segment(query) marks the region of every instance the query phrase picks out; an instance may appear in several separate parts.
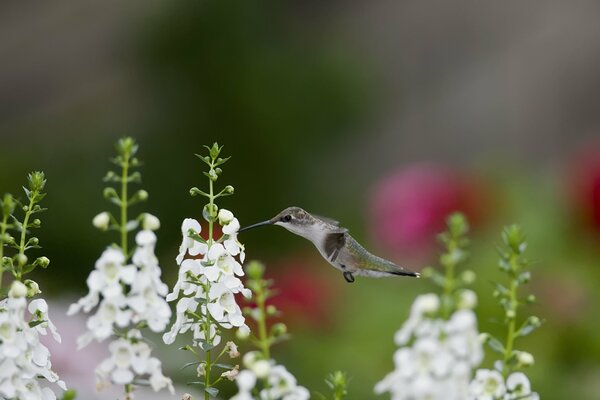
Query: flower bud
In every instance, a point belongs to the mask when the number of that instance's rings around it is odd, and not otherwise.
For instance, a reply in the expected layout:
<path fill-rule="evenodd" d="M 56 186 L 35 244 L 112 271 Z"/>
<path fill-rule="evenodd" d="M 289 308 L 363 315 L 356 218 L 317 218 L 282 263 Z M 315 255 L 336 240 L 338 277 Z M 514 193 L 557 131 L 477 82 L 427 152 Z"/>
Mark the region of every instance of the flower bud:
<path fill-rule="evenodd" d="M 278 313 L 277 308 L 273 305 L 268 305 L 266 308 L 266 312 L 268 316 L 274 316 Z"/>
<path fill-rule="evenodd" d="M 35 264 L 37 266 L 41 266 L 39 267 L 45 268 L 49 265 L 50 261 L 47 257 L 43 256 L 36 259 Z"/>
<path fill-rule="evenodd" d="M 27 263 L 28 259 L 26 255 L 22 254 L 19 254 L 15 256 L 15 261 L 16 261 L 18 266 L 23 266 Z"/>
<path fill-rule="evenodd" d="M 233 194 L 234 192 L 234 187 L 230 185 L 228 185 L 224 188 L 224 192 L 228 194 Z"/>
<path fill-rule="evenodd" d="M 506 318 L 510 320 L 515 318 L 516 316 L 516 314 L 514 310 L 510 309 L 506 311 Z"/>
<path fill-rule="evenodd" d="M 461 277 L 462 282 L 467 285 L 474 283 L 476 279 L 476 273 L 471 270 L 466 270 L 462 272 Z"/>
<path fill-rule="evenodd" d="M 517 354 L 517 359 L 519 364 L 524 367 L 528 367 L 534 364 L 534 358 L 532 354 L 524 351 L 519 351 Z"/>
<path fill-rule="evenodd" d="M 145 190 L 139 190 L 137 193 L 138 198 L 142 201 L 143 201 L 147 199 L 149 195 L 147 191 Z"/>
<path fill-rule="evenodd" d="M 477 298 L 476 294 L 472 290 L 464 289 L 459 292 L 458 297 L 458 301 L 457 306 L 461 309 L 474 309 L 477 304 Z"/>
<path fill-rule="evenodd" d="M 39 228 L 41 225 L 41 220 L 37 218 L 32 221 L 31 226 L 34 227 Z"/>
<path fill-rule="evenodd" d="M 151 214 L 147 213 L 146 212 L 143 216 L 142 226 L 144 230 L 150 230 L 154 231 L 159 229 L 160 227 L 160 220 L 155 216 Z"/>
<path fill-rule="evenodd" d="M 220 209 L 218 213 L 218 217 L 220 225 L 225 225 L 229 223 L 233 220 L 234 216 L 232 212 L 228 210 L 224 209 Z"/>
<path fill-rule="evenodd" d="M 32 297 L 40 293 L 41 293 L 39 286 L 35 281 L 29 279 L 24 281 L 24 283 L 27 288 L 27 297 Z"/>
<path fill-rule="evenodd" d="M 198 365 L 197 370 L 197 376 L 200 377 L 204 376 L 205 374 L 206 367 L 206 363 L 204 362 L 202 362 Z"/>
<path fill-rule="evenodd" d="M 256 360 L 249 368 L 258 378 L 263 379 L 261 378 L 266 378 L 269 374 L 271 367 L 271 363 L 267 360 Z"/>
<path fill-rule="evenodd" d="M 265 269 L 264 265 L 257 261 L 253 261 L 249 263 L 249 264 L 246 268 L 246 274 L 247 272 L 249 278 L 254 279 L 261 279 L 264 273 Z"/>
<path fill-rule="evenodd" d="M 287 333 L 287 326 L 283 323 L 277 323 L 272 326 L 271 331 L 273 335 L 273 336 L 277 337 Z"/>
<path fill-rule="evenodd" d="M 8 291 L 8 296 L 12 298 L 18 298 L 25 297 L 27 294 L 28 290 L 26 286 L 21 282 L 17 280 L 16 280 L 12 282 L 9 292 Z"/>
<path fill-rule="evenodd" d="M 242 326 L 236 332 L 236 338 L 238 338 L 240 340 L 244 340 L 248 339 L 250 335 L 250 331 L 248 327 Z"/>
<path fill-rule="evenodd" d="M 105 231 L 108 229 L 110 221 L 110 216 L 108 212 L 103 212 L 98 214 L 94 217 L 92 222 L 94 227 L 103 231 Z"/>
<path fill-rule="evenodd" d="M 37 237 L 33 237 L 29 239 L 29 244 L 35 246 L 39 244 L 39 239 Z"/>

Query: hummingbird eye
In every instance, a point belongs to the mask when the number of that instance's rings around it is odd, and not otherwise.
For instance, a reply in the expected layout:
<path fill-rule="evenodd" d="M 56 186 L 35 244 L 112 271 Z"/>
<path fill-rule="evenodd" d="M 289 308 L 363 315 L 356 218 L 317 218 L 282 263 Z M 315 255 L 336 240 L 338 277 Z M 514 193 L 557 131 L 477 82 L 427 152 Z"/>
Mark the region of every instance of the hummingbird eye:
<path fill-rule="evenodd" d="M 289 214 L 284 216 L 280 219 L 284 222 L 290 222 L 292 218 L 293 217 Z"/>

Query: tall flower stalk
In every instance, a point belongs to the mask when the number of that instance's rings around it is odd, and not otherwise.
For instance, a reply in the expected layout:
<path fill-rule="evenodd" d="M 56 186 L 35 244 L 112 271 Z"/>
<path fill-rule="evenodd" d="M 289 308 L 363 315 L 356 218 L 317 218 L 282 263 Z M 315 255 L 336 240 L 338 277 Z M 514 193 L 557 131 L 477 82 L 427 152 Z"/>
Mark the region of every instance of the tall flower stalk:
<path fill-rule="evenodd" d="M 87 325 L 88 331 L 77 340 L 80 349 L 93 340 L 102 341 L 113 336 L 113 340 L 109 345 L 110 357 L 104 360 L 96 369 L 97 385 L 99 389 L 110 384 L 122 385 L 127 399 L 132 398 L 136 385 L 149 385 L 156 391 L 166 388 L 173 392 L 172 381 L 163 375 L 160 360 L 151 356 L 151 349 L 140 330 L 147 327 L 154 332 L 163 332 L 172 314 L 164 298 L 168 290 L 167 286 L 160 280 L 161 272 L 154 250 L 157 238 L 154 232 L 161 226 L 157 217 L 147 213 L 140 213 L 136 219 L 129 219 L 129 207 L 147 199 L 148 193 L 141 189 L 130 195 L 130 184 L 142 182 L 140 172 L 130 172 L 142 164 L 137 157 L 138 146 L 132 138 L 126 137 L 117 142 L 117 156 L 111 160 L 120 172 L 109 171 L 104 180 L 120 189 L 109 186 L 104 189 L 104 197 L 119 208 L 118 219 L 109 212 L 102 212 L 93 218 L 93 225 L 100 230 L 118 232 L 120 244 L 114 244 L 105 249 L 88 278 L 89 293 L 69 308 L 68 314 L 72 315 L 82 310 L 87 313 L 98 306 L 97 312 L 88 319 Z M 129 235 L 136 231 L 135 238 L 136 246 L 130 251 Z"/>
<path fill-rule="evenodd" d="M 5 194 L 0 202 L 2 217 L 0 228 L 0 286 L 4 272 L 11 273 L 13 280 L 8 291 L 2 290 L 6 297 L 0 299 L 0 398 L 32 398 L 46 400 L 55 400 L 56 396 L 52 389 L 44 385 L 44 381 L 58 385 L 61 389 L 66 390 L 66 386 L 51 369 L 50 352 L 40 341 L 40 335 L 51 334 L 58 343 L 62 340 L 50 318 L 48 305 L 44 299 L 38 296 L 41 292 L 37 283 L 24 277 L 38 267 L 47 268 L 50 261 L 46 256 L 40 256 L 31 261 L 28 255 L 30 251 L 40 249 L 38 237 L 32 235 L 33 230 L 41 227 L 41 221 L 36 215 L 46 210 L 39 204 L 45 196 L 44 192 L 46 180 L 43 172 L 33 172 L 28 175 L 28 183 L 24 190 L 27 199 L 22 203 L 9 194 Z M 10 233 L 15 232 L 16 238 Z M 22 219 L 17 215 L 22 213 Z"/>
<path fill-rule="evenodd" d="M 217 385 L 224 379 L 235 380 L 240 366 L 219 362 L 226 355 L 232 358 L 238 357 L 237 346 L 232 342 L 228 342 L 220 351 L 216 348 L 220 344 L 223 330 L 235 328 L 249 335 L 249 330 L 242 312 L 235 299 L 235 295 L 239 293 L 249 298 L 252 292 L 246 289 L 239 278 L 245 274 L 241 266 L 245 259 L 244 246 L 236 239 L 240 224 L 231 211 L 219 208 L 215 202 L 219 199 L 233 194 L 234 190 L 229 184 L 217 192 L 214 187 L 222 172 L 221 166 L 229 159 L 220 157 L 222 148 L 216 143 L 211 147 L 205 146 L 209 153 L 205 156 L 197 155 L 208 167 L 208 171 L 202 172 L 208 179 L 208 192 L 195 187 L 190 189 L 190 195 L 206 197 L 207 201 L 202 210 L 202 216 L 208 225 L 206 238 L 201 237 L 202 225 L 193 218 L 185 218 L 181 228 L 183 239 L 176 261 L 179 266 L 178 280 L 172 291 L 167 297 L 168 302 L 177 300 L 176 311 L 176 318 L 169 332 L 163 334 L 163 340 L 168 344 L 174 343 L 176 335 L 192 331 L 192 344 L 181 348 L 193 354 L 197 361 L 186 364 L 190 366 L 195 365 L 199 380 L 193 383 L 202 386 L 205 400 L 217 397 L 219 392 Z M 215 228 L 218 223 L 223 234 L 217 237 Z M 215 374 L 215 369 L 221 369 L 220 373 Z"/>
<path fill-rule="evenodd" d="M 504 313 L 504 323 L 506 327 L 506 333 L 504 342 L 490 334 L 483 334 L 484 341 L 494 352 L 498 353 L 499 359 L 495 362 L 493 370 L 483 369 L 477 371 L 475 378 L 470 386 L 470 395 L 472 399 L 509 400 L 515 399 L 530 400 L 537 400 L 539 397 L 537 393 L 531 391 L 531 386 L 529 380 L 522 370 L 534 364 L 534 358 L 530 353 L 516 349 L 515 345 L 518 338 L 528 335 L 541 325 L 540 319 L 536 316 L 520 317 L 519 312 L 523 305 L 534 302 L 536 298 L 532 295 L 523 296 L 519 292 L 520 287 L 529 282 L 531 275 L 527 268 L 529 263 L 524 256 L 527 245 L 525 235 L 520 227 L 516 225 L 510 225 L 502 233 L 502 240 L 503 246 L 499 248 L 499 267 L 506 275 L 508 279 L 507 285 L 500 283 L 495 283 L 494 296 L 498 301 Z"/>
<path fill-rule="evenodd" d="M 468 223 L 462 214 L 454 213 L 447 220 L 447 230 L 438 237 L 445 247 L 445 252 L 439 257 L 443 272 L 438 272 L 432 267 L 425 269 L 423 275 L 432 279 L 434 283 L 440 287 L 441 294 L 431 293 L 418 296 L 412 306 L 409 317 L 395 336 L 395 341 L 399 348 L 394 355 L 395 369 L 374 387 L 377 394 L 388 392 L 396 400 L 422 398 L 441 400 L 465 400 L 472 370 L 479 365 L 483 357 L 483 350 L 478 335 L 476 315 L 473 310 L 477 302 L 476 293 L 464 287 L 474 280 L 474 272 L 466 270 L 458 274 L 458 268 L 462 266 L 467 258 L 467 240 Z"/>
<path fill-rule="evenodd" d="M 256 307 L 245 307 L 244 312 L 254 320 L 256 334 L 245 334 L 241 331 L 241 336 L 245 339 L 249 339 L 258 350 L 246 353 L 243 358 L 243 365 L 245 369 L 240 372 L 237 379 L 238 393 L 230 400 L 267 399 L 271 400 L 288 399 L 300 400 L 309 399 L 310 393 L 305 387 L 298 385 L 295 377 L 282 365 L 277 364 L 275 360 L 271 358 L 271 346 L 288 338 L 287 327 L 281 322 L 273 324 L 269 327 L 268 318 L 277 317 L 280 313 L 274 305 L 268 305 L 267 301 L 275 294 L 272 281 L 264 277 L 265 269 L 264 265 L 256 261 L 252 261 L 247 267 L 248 279 L 247 284 L 252 292 Z"/>

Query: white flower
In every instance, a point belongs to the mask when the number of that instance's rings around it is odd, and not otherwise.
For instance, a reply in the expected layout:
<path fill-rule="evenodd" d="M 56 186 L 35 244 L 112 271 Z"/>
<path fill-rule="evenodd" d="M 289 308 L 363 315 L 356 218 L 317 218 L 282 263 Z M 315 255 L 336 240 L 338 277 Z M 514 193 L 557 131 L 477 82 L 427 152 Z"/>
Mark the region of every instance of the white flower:
<path fill-rule="evenodd" d="M 439 309 L 440 303 L 438 295 L 428 294 L 418 296 L 412 306 L 410 316 L 395 336 L 395 341 L 401 347 L 394 353 L 394 363 L 395 369 L 374 386 L 375 392 L 379 394 L 389 392 L 394 400 L 428 399 L 433 400 L 464 400 L 467 396 L 472 368 L 478 366 L 483 357 L 483 348 L 478 336 L 476 316 L 470 309 L 460 310 L 451 315 L 449 320 L 438 319 L 431 316 Z"/>
<path fill-rule="evenodd" d="M 101 230 L 107 230 L 109 226 L 110 220 L 110 214 L 107 212 L 103 212 L 98 214 L 94 217 L 92 222 L 94 227 L 95 227 Z"/>
<path fill-rule="evenodd" d="M 220 224 L 223 225 L 229 224 L 233 219 L 234 217 L 233 213 L 231 211 L 224 209 L 220 209 L 218 213 L 218 219 Z"/>
<path fill-rule="evenodd" d="M 38 379 L 43 378 L 48 382 L 56 384 L 61 389 L 66 390 L 66 386 L 51 369 L 50 352 L 40 341 L 40 335 L 46 335 L 49 328 L 55 340 L 60 341 L 60 337 L 48 316 L 48 307 L 46 302 L 42 299 L 33 300 L 28 306 L 25 297 L 13 297 L 10 292 L 8 297 L 0 302 L 0 398 L 41 399 L 57 399 L 54 393 L 49 387 L 41 387 Z M 25 311 L 27 307 L 32 315 L 30 321 L 25 320 Z M 32 327 L 29 322 L 35 322 Z"/>
<path fill-rule="evenodd" d="M 39 298 L 31 301 L 28 307 L 28 311 L 32 314 L 32 321 L 39 322 L 34 328 L 34 329 L 44 336 L 47 332 L 46 329 L 49 329 L 54 339 L 59 343 L 61 343 L 61 338 L 58 332 L 56 327 L 51 320 L 48 313 L 48 305 L 44 299 Z"/>
<path fill-rule="evenodd" d="M 236 256 L 243 262 L 242 247 L 235 236 L 240 224 L 236 218 L 228 211 L 221 210 L 220 216 L 224 223 L 222 240 L 210 242 L 210 247 L 206 244 L 189 237 L 189 231 L 199 234 L 201 228 L 198 221 L 188 218 L 182 222 L 182 243 L 177 261 L 180 265 L 177 281 L 171 293 L 167 294 L 167 301 L 173 301 L 179 298 L 176 309 L 176 319 L 169 332 L 162 336 L 166 344 L 172 343 L 177 335 L 191 330 L 197 345 L 204 341 L 216 345 L 220 340 L 220 328 L 228 329 L 235 327 L 246 329 L 245 320 L 234 294 L 241 293 L 248 298 L 251 294 L 238 277 L 244 275 L 242 267 Z M 206 339 L 206 330 L 200 327 L 196 320 L 189 317 L 190 313 L 203 316 L 210 322 L 209 337 Z M 188 253 L 196 258 L 183 259 Z"/>
<path fill-rule="evenodd" d="M 11 296 L 9 297 L 18 298 L 25 297 L 27 294 L 27 287 L 21 282 L 18 280 L 16 280 L 12 282 L 8 295 Z"/>
<path fill-rule="evenodd" d="M 153 215 L 148 213 L 144 213 L 142 222 L 142 226 L 144 230 L 149 230 L 154 231 L 159 229 L 160 227 L 160 221 L 157 217 Z"/>
<path fill-rule="evenodd" d="M 258 391 L 258 398 L 262 400 L 307 400 L 311 397 L 309 391 L 305 388 L 298 385 L 296 379 L 284 366 L 275 364 L 274 360 L 266 360 L 258 358 L 258 352 L 250 352 L 251 356 L 244 356 L 244 363 L 250 368 L 239 372 L 236 381 L 238 388 L 238 393 L 231 400 L 253 400 L 252 392 L 260 381 L 263 388 Z"/>
<path fill-rule="evenodd" d="M 531 388 L 530 381 L 524 373 L 520 372 L 514 372 L 509 375 L 506 381 L 506 387 L 509 393 L 505 397 L 506 400 L 515 400 L 519 399 L 526 400 L 539 400 L 539 396 L 536 392 L 531 392 Z"/>
<path fill-rule="evenodd" d="M 189 230 L 193 231 L 195 234 L 199 235 L 201 231 L 201 226 L 199 222 L 194 219 L 188 218 L 183 221 L 181 228 L 183 239 L 179 249 L 179 253 L 176 259 L 178 265 L 182 265 L 181 264 L 187 252 L 192 256 L 196 256 L 200 254 L 205 254 L 207 250 L 207 245 L 189 237 Z"/>
<path fill-rule="evenodd" d="M 162 374 L 160 360 L 150 356 L 151 350 L 147 343 L 141 340 L 141 333 L 136 330 L 131 330 L 126 338 L 120 338 L 110 343 L 109 348 L 111 356 L 103 361 L 96 370 L 100 388 L 110 382 L 121 385 L 132 384 L 137 377 L 148 377 L 153 390 L 157 391 L 166 387 L 173 395 L 174 391 L 171 380 L 167 378 Z"/>
<path fill-rule="evenodd" d="M 89 293 L 69 308 L 68 315 L 81 311 L 89 312 L 97 306 L 96 312 L 88 318 L 87 325 L 88 331 L 77 340 L 79 350 L 94 340 L 102 341 L 113 335 L 115 330 L 124 330 L 127 336 L 112 342 L 109 348 L 112 355 L 97 367 L 97 386 L 101 388 L 112 383 L 122 385 L 134 382 L 141 376 L 147 378 L 155 391 L 165 387 L 172 389 L 170 380 L 162 375 L 159 359 L 149 358 L 150 348 L 143 340 L 139 331 L 130 329 L 131 325 L 146 324 L 153 332 L 162 332 L 170 321 L 171 310 L 164 298 L 167 294 L 168 288 L 161 280 L 161 270 L 154 252 L 157 239 L 152 229 L 158 228 L 158 220 L 150 214 L 145 214 L 144 228 L 137 233 L 135 239 L 137 245 L 133 254 L 131 264 L 126 265 L 126 257 L 120 249 L 112 247 L 105 250 L 97 261 L 87 280 Z"/>
<path fill-rule="evenodd" d="M 469 387 L 469 398 L 476 400 L 495 400 L 503 397 L 506 392 L 506 387 L 502 376 L 499 371 L 484 369 L 480 369 L 476 371 L 475 379 L 471 383 Z"/>
<path fill-rule="evenodd" d="M 462 289 L 458 294 L 458 298 L 457 307 L 460 309 L 474 309 L 477 304 L 477 296 L 474 291 L 467 289 Z"/>

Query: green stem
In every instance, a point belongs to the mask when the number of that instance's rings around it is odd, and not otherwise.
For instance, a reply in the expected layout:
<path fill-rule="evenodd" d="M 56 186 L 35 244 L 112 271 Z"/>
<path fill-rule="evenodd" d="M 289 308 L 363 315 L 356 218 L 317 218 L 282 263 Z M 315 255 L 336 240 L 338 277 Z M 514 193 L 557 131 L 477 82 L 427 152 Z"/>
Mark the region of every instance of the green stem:
<path fill-rule="evenodd" d="M 213 243 L 213 218 L 214 196 L 213 181 L 209 177 L 209 207 L 208 216 L 209 214 L 208 222 L 209 226 L 208 233 L 208 248 L 210 249 Z M 211 348 L 205 352 L 206 367 L 205 365 L 205 388 L 211 387 L 210 376 L 212 367 L 211 354 Z M 206 309 L 205 336 L 206 341 L 209 343 L 211 319 L 208 310 L 209 299 L 208 298 L 208 292 L 210 289 L 210 283 L 207 281 Z M 204 395 L 205 400 L 209 400 L 211 395 L 205 390 Z M 213 168 L 213 164 L 211 164 L 211 169 Z"/>
<path fill-rule="evenodd" d="M 444 283 L 443 304 L 443 315 L 444 319 L 449 319 L 451 312 L 451 297 L 453 292 L 455 288 L 455 266 L 456 266 L 454 262 L 448 262 L 444 265 L 445 269 L 445 279 Z M 452 254 L 456 250 L 457 244 L 455 240 L 451 240 L 448 244 L 447 250 L 446 254 Z"/>
<path fill-rule="evenodd" d="M 256 292 L 257 297 L 256 300 L 257 306 L 260 311 L 260 317 L 258 323 L 259 345 L 265 359 L 270 359 L 270 343 L 269 338 L 267 334 L 266 321 L 266 307 L 265 305 L 266 301 L 264 291 L 264 287 L 261 283 L 260 290 Z"/>
<path fill-rule="evenodd" d="M 2 224 L 0 228 L 0 290 L 2 286 L 2 285 L 4 269 L 2 262 L 3 257 L 4 245 L 4 238 L 6 233 L 7 227 L 8 216 L 9 215 L 5 214 L 2 220 Z"/>
<path fill-rule="evenodd" d="M 128 258 L 128 242 L 127 222 L 128 194 L 128 179 L 129 159 L 130 155 L 128 152 L 124 152 L 123 157 L 122 171 L 121 182 L 121 198 L 120 205 L 121 211 L 120 215 L 121 221 L 120 225 L 121 241 L 121 248 L 126 259 Z"/>
<path fill-rule="evenodd" d="M 28 225 L 29 219 L 33 212 L 33 207 L 35 203 L 34 199 L 37 195 L 37 192 L 32 192 L 30 198 L 30 202 L 28 206 L 22 226 L 19 248 L 19 255 L 24 257 L 25 249 L 25 245 L 26 233 Z M 19 266 L 19 270 L 16 275 L 16 279 L 21 279 L 22 273 L 22 267 L 24 266 Z"/>
<path fill-rule="evenodd" d="M 512 355 L 515 338 L 517 313 L 518 302 L 517 295 L 518 284 L 517 280 L 513 276 L 510 286 L 509 298 L 510 306 L 510 310 L 514 312 L 510 317 L 507 330 L 507 336 L 504 356 L 503 375 L 505 379 L 506 379 L 510 372 L 509 361 Z M 515 255 L 512 255 L 510 261 L 513 273 L 516 269 L 516 259 Z"/>

